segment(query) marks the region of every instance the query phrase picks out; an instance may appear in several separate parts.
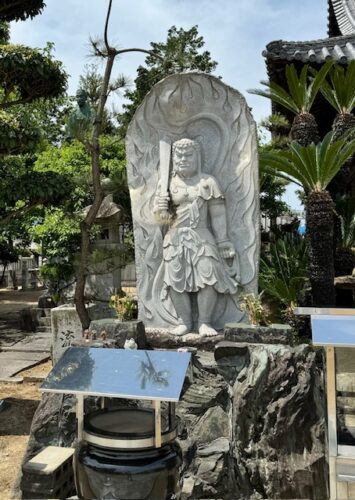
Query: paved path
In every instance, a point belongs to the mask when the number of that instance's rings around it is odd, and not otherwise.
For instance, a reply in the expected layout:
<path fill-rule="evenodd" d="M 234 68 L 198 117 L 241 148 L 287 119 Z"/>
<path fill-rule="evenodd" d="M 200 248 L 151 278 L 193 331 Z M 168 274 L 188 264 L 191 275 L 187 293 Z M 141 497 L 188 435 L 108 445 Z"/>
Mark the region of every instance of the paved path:
<path fill-rule="evenodd" d="M 20 311 L 23 309 L 37 306 L 38 298 L 44 291 L 29 291 L 23 292 L 20 290 L 15 291 L 4 289 L 0 289 L 0 381 L 13 382 L 20 382 L 21 378 L 13 376 L 23 370 L 29 368 L 46 360 L 50 357 L 51 339 L 50 326 L 47 331 L 35 332 L 26 332 L 20 329 Z M 43 319 L 44 323 L 50 323 L 44 317 Z"/>

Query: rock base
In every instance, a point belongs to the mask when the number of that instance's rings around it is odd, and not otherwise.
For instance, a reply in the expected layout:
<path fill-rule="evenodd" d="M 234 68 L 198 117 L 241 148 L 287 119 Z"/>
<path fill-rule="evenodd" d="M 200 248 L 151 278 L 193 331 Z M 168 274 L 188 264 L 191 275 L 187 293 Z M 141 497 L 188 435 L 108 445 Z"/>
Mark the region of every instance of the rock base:
<path fill-rule="evenodd" d="M 113 318 L 107 318 L 103 319 L 99 319 L 95 320 L 90 323 L 90 332 L 96 331 L 98 338 L 103 330 L 105 331 L 109 340 L 118 348 L 123 348 L 125 344 L 126 340 L 134 339 L 139 349 L 147 349 L 148 347 L 145 330 L 143 322 L 138 320 L 128 321 L 123 321 Z"/>
<path fill-rule="evenodd" d="M 295 341 L 294 333 L 292 329 L 289 325 L 281 324 L 273 324 L 267 327 L 250 325 L 251 324 L 237 323 L 226 323 L 224 331 L 224 339 L 235 342 L 250 343 L 275 344 L 294 345 Z"/>
<path fill-rule="evenodd" d="M 105 329 L 109 338 L 116 337 L 116 345 L 122 346 L 127 338 L 134 338 L 138 345 L 169 349 L 188 348 L 193 352 L 191 369 L 186 377 L 181 400 L 177 406 L 178 440 L 182 450 L 183 462 L 181 470 L 182 491 L 181 500 L 195 499 L 254 500 L 298 499 L 321 500 L 328 498 L 328 471 L 325 453 L 325 419 L 324 392 L 322 384 L 322 358 L 316 358 L 316 354 L 309 345 L 292 346 L 274 342 L 283 336 L 268 336 L 273 343 L 259 343 L 261 332 L 254 329 L 253 343 L 243 342 L 219 341 L 224 336 L 202 337 L 196 334 L 176 337 L 166 331 L 148 329 L 146 342 L 142 332 L 143 325 L 139 322 L 116 323 L 92 321 L 92 329 Z M 75 418 L 72 398 L 58 395 L 45 395 L 37 410 L 33 421 L 29 446 L 26 456 L 28 458 L 47 445 L 70 446 L 75 438 Z M 91 411 L 98 402 L 94 398 L 88 398 L 86 411 Z"/>
<path fill-rule="evenodd" d="M 215 336 L 202 336 L 197 333 L 189 333 L 185 335 L 179 336 L 172 334 L 169 330 L 162 328 L 146 328 L 146 336 L 149 346 L 153 349 L 175 349 L 188 347 L 192 347 L 200 350 L 213 351 L 216 344 L 223 340 L 224 336 L 222 332 Z"/>

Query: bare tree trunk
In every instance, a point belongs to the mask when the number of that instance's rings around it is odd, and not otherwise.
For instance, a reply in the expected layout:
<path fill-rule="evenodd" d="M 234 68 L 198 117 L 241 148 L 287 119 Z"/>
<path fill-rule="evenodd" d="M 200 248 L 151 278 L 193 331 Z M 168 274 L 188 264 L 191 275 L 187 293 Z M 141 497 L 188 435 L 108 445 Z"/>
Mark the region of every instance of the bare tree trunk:
<path fill-rule="evenodd" d="M 320 307 L 335 306 L 334 272 L 333 243 L 333 229 L 334 205 L 332 199 L 327 191 L 317 192 L 313 191 L 308 195 L 306 207 L 306 220 L 309 260 L 309 271 L 313 302 L 313 306 Z"/>
<path fill-rule="evenodd" d="M 109 83 L 111 77 L 112 69 L 116 53 L 108 49 L 108 53 L 105 71 L 98 108 L 94 124 L 94 128 L 90 147 L 91 159 L 91 168 L 93 184 L 94 198 L 93 202 L 85 218 L 81 223 L 81 245 L 80 260 L 77 273 L 77 280 L 74 299 L 76 307 L 82 326 L 83 330 L 89 327 L 90 321 L 89 315 L 85 305 L 85 290 L 86 278 L 89 272 L 90 236 L 90 231 L 95 221 L 98 212 L 104 197 L 100 177 L 100 147 L 99 140 L 101 132 L 104 109 L 107 100 Z"/>
<path fill-rule="evenodd" d="M 3 270 L 2 275 L 0 279 L 0 284 L 3 285 L 3 280 L 4 282 L 5 273 L 8 265 L 9 264 L 5 263 L 3 265 Z"/>

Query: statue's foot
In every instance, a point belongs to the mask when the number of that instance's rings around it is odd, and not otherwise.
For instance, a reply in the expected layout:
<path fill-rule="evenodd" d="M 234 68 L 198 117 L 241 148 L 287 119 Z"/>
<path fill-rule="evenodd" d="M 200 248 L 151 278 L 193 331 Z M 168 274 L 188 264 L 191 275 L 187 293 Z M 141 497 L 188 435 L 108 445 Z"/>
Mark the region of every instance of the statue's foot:
<path fill-rule="evenodd" d="M 187 326 L 183 324 L 181 325 L 179 325 L 171 330 L 171 333 L 174 335 L 181 336 L 187 334 L 192 329 Z"/>
<path fill-rule="evenodd" d="M 202 336 L 213 336 L 218 335 L 218 332 L 210 326 L 208 324 L 202 323 L 199 328 L 199 334 Z"/>

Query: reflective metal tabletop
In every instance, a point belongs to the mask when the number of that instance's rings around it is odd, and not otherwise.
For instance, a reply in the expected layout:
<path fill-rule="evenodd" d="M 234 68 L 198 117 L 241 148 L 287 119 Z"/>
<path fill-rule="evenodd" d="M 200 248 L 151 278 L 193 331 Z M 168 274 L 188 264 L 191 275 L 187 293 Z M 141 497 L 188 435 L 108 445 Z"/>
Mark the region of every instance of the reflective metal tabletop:
<path fill-rule="evenodd" d="M 185 376 L 190 360 L 191 354 L 185 352 L 133 350 L 98 348 L 84 348 L 72 347 L 67 350 L 51 371 L 41 387 L 42 392 L 90 395 L 135 399 L 170 401 L 175 402 L 179 400 Z"/>
<path fill-rule="evenodd" d="M 348 347 L 355 347 L 355 316 L 347 315 L 311 315 L 312 331 L 313 345 Z"/>

